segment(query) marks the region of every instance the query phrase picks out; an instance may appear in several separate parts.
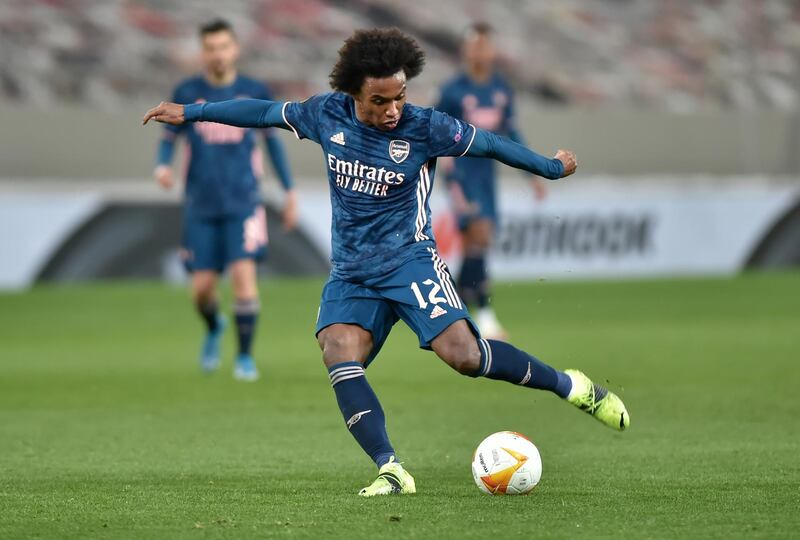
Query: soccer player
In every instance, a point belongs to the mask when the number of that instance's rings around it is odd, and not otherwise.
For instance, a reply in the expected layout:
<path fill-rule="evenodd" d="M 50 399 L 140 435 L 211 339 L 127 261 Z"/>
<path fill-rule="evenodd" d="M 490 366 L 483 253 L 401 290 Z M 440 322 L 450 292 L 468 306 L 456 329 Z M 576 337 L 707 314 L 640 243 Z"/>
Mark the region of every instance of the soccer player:
<path fill-rule="evenodd" d="M 465 156 L 456 159 L 445 171 L 461 233 L 463 258 L 456 280 L 457 290 L 466 304 L 477 306 L 475 320 L 484 338 L 505 339 L 506 334 L 490 304 L 490 287 L 486 260 L 493 238 L 498 215 L 496 200 L 496 161 Z M 494 70 L 495 52 L 491 27 L 485 23 L 476 23 L 471 26 L 462 43 L 463 70 L 442 87 L 436 109 L 481 129 L 508 136 L 513 141 L 526 144 L 515 123 L 513 91 L 505 79 Z M 536 198 L 541 200 L 545 195 L 545 186 L 537 176 L 531 180 Z"/>
<path fill-rule="evenodd" d="M 256 135 L 263 135 L 274 168 L 287 194 L 283 217 L 285 228 L 292 229 L 297 221 L 297 202 L 284 149 L 276 133 L 268 128 L 248 129 L 209 122 L 201 122 L 191 125 L 167 126 L 159 146 L 155 176 L 160 185 L 169 190 L 174 183 L 171 165 L 176 137 L 186 136 L 190 156 L 185 187 L 182 253 L 186 267 L 191 272 L 193 301 L 208 330 L 201 350 L 200 365 L 205 372 L 215 371 L 220 361 L 220 343 L 226 322 L 219 309 L 217 283 L 222 272 L 229 270 L 235 301 L 234 310 L 238 341 L 238 352 L 233 376 L 238 380 L 253 381 L 260 377 L 251 352 L 260 307 L 257 283 L 256 261 L 264 258 L 267 241 L 266 219 L 258 183 L 261 165 Z M 179 84 L 174 92 L 173 101 L 182 104 L 205 103 L 245 98 L 273 99 L 269 89 L 262 83 L 238 73 L 236 64 L 240 51 L 233 29 L 225 20 L 215 20 L 199 28 L 204 72 Z"/>
<path fill-rule="evenodd" d="M 375 359 L 395 322 L 401 319 L 417 334 L 421 348 L 431 350 L 462 375 L 495 379 L 555 393 L 614 429 L 624 430 L 631 420 L 621 400 L 577 370 L 560 371 L 506 342 L 483 339 L 456 292 L 447 268 L 438 255 L 431 229 L 429 201 L 437 157 L 466 155 L 489 158 L 554 180 L 574 173 L 577 165 L 574 153 L 560 149 L 551 160 L 519 144 L 453 118 L 434 109 L 418 107 L 406 102 L 406 82 L 421 72 L 425 57 L 415 40 L 396 29 L 359 30 L 345 41 L 329 79 L 334 92 L 316 95 L 301 103 L 248 100 L 186 105 L 160 103 L 142 118 L 177 125 L 187 122 L 212 121 L 247 127 L 281 127 L 321 145 L 328 174 L 332 209 L 332 272 L 323 290 L 316 330 L 324 361 L 347 428 L 379 468 L 377 480 L 359 492 L 363 496 L 416 492 L 414 479 L 399 462 L 386 431 L 384 411 L 365 377 L 365 368 Z"/>

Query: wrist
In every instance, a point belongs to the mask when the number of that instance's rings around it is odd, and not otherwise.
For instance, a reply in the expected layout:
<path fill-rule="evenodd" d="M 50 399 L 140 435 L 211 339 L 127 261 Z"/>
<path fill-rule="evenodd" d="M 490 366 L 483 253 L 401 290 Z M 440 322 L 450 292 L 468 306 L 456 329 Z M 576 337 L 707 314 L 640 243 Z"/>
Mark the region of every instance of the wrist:
<path fill-rule="evenodd" d="M 554 166 L 555 167 L 553 179 L 559 179 L 563 177 L 565 170 L 565 166 L 564 162 L 557 158 L 553 158 Z"/>
<path fill-rule="evenodd" d="M 198 103 L 192 104 L 183 105 L 183 113 L 185 122 L 192 122 L 196 121 L 201 120 L 202 113 L 203 103 Z"/>

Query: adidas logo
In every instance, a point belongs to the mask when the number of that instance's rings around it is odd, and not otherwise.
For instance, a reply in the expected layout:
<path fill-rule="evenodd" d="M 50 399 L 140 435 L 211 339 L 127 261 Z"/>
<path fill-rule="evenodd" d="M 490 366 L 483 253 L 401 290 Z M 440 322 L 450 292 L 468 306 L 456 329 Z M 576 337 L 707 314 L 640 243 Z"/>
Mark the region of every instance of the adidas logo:
<path fill-rule="evenodd" d="M 434 319 L 447 313 L 447 311 L 439 306 L 440 305 L 435 305 L 430 315 L 430 319 Z"/>
<path fill-rule="evenodd" d="M 339 132 L 331 136 L 329 140 L 335 143 L 343 146 L 345 145 L 345 141 L 344 134 L 343 132 Z"/>

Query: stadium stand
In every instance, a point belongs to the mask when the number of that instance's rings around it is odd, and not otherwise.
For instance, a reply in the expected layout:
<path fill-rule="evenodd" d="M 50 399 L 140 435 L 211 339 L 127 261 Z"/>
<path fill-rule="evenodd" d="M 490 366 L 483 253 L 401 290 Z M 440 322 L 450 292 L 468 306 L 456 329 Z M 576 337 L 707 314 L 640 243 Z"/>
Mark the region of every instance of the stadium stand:
<path fill-rule="evenodd" d="M 800 6 L 799 2 L 746 0 L 738 3 L 715 0 L 663 2 L 616 0 L 546 2 L 457 0 L 395 2 L 390 0 L 265 0 L 226 3 L 222 14 L 235 24 L 247 51 L 244 68 L 253 74 L 266 73 L 280 94 L 291 98 L 326 89 L 328 71 L 342 39 L 355 27 L 395 24 L 419 35 L 429 55 L 429 67 L 419 82 L 419 97 L 429 100 L 438 84 L 451 73 L 457 54 L 459 32 L 473 19 L 486 19 L 502 30 L 498 38 L 504 52 L 503 63 L 521 91 L 544 103 L 637 106 L 679 112 L 717 109 L 750 110 L 754 108 L 797 110 L 800 103 Z M 191 11 L 183 10 L 179 1 L 12 0 L 0 3 L 0 100 L 45 105 L 56 101 L 113 108 L 126 103 L 148 103 L 165 95 L 176 80 L 195 68 L 196 26 L 204 20 L 221 14 L 218 1 L 196 0 Z"/>

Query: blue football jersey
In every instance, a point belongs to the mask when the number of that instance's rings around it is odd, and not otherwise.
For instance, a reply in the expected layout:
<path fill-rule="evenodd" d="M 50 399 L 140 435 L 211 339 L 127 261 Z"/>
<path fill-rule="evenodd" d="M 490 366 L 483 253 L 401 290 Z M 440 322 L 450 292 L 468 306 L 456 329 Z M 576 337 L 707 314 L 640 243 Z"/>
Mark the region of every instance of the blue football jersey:
<path fill-rule="evenodd" d="M 460 73 L 442 87 L 439 103 L 435 106 L 439 110 L 482 129 L 510 137 L 518 142 L 522 142 L 514 124 L 514 110 L 513 93 L 510 86 L 503 77 L 495 73 L 485 83 L 477 84 L 464 73 Z M 489 181 L 494 180 L 496 172 L 496 164 L 494 160 L 469 157 L 464 157 L 455 161 L 454 179 L 459 182 Z"/>
<path fill-rule="evenodd" d="M 289 102 L 284 105 L 283 118 L 299 139 L 308 138 L 321 146 L 328 175 L 332 212 L 332 275 L 345 280 L 358 281 L 386 274 L 434 245 L 429 204 L 437 157 L 464 155 L 475 136 L 475 127 L 433 109 L 406 104 L 397 127 L 389 132 L 365 125 L 357 119 L 353 98 L 343 93 L 334 92 L 315 96 L 301 103 Z"/>
<path fill-rule="evenodd" d="M 212 217 L 228 215 L 240 215 L 252 212 L 253 207 L 261 202 L 259 182 L 262 160 L 255 136 L 262 130 L 235 127 L 212 122 L 200 122 L 178 126 L 166 126 L 166 136 L 173 139 L 179 135 L 185 135 L 188 143 L 189 157 L 185 190 L 185 203 L 187 210 L 201 216 Z M 183 104 L 213 102 L 245 98 L 274 99 L 271 93 L 264 83 L 239 75 L 231 85 L 221 87 L 212 85 L 201 75 L 186 80 L 177 86 L 172 102 Z"/>

